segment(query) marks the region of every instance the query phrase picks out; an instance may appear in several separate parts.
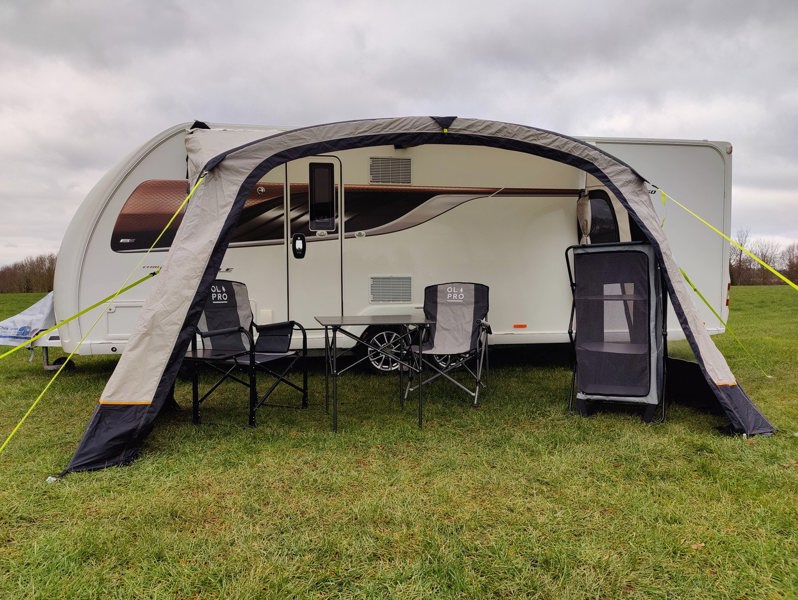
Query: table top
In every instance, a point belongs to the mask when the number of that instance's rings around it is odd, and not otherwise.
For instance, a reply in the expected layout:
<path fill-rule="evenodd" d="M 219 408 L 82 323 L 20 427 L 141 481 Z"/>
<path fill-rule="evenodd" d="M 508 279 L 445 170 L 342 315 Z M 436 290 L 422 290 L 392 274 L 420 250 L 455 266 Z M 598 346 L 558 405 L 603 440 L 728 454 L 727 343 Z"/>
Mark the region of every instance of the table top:
<path fill-rule="evenodd" d="M 319 324 L 325 327 L 362 326 L 387 325 L 422 325 L 434 323 L 421 315 L 414 315 L 406 314 L 404 315 L 366 315 L 344 316 L 318 316 L 314 317 Z"/>

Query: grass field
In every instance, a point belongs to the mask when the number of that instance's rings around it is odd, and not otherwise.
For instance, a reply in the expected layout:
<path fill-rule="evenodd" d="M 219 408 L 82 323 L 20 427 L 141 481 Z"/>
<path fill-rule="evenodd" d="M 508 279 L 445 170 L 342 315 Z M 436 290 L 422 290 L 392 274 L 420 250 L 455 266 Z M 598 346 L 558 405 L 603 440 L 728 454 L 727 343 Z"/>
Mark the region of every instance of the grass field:
<path fill-rule="evenodd" d="M 76 369 L 64 373 L 45 396 L 0 457 L 0 598 L 520 598 L 796 598 L 798 589 L 798 294 L 785 287 L 733 288 L 730 325 L 754 357 L 753 361 L 728 334 L 715 338 L 743 387 L 780 432 L 771 437 L 724 437 L 716 429 L 725 420 L 675 405 L 662 425 L 644 425 L 633 412 L 607 411 L 585 420 L 565 410 L 571 375 L 566 354 L 551 349 L 492 353 L 490 387 L 479 410 L 472 410 L 444 383 L 427 391 L 424 430 L 417 429 L 412 405 L 399 410 L 394 379 L 355 374 L 340 381 L 343 398 L 336 435 L 323 408 L 323 364 L 315 363 L 311 381 L 312 407 L 306 411 L 261 410 L 258 428 L 247 428 L 243 388 L 229 388 L 203 411 L 204 424 L 193 426 L 187 409 L 158 422 L 138 461 L 127 467 L 71 475 L 51 485 L 45 479 L 65 468 L 116 360 L 78 357 Z M 41 369 L 39 353 L 31 364 L 24 350 L 0 362 L 0 442 L 12 430 L 51 377 Z M 32 303 L 37 296 L 0 295 L 0 319 Z M 189 386 L 181 382 L 177 398 L 188 407 Z M 673 343 L 672 354 L 690 355 L 684 343 Z"/>

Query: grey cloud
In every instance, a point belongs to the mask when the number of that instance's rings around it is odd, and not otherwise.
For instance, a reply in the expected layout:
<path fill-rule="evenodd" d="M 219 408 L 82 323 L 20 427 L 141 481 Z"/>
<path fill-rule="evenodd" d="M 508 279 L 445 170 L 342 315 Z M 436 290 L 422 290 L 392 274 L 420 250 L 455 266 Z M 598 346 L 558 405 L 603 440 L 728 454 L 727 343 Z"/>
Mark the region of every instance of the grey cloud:
<path fill-rule="evenodd" d="M 84 0 L 77 2 L 61 2 L 57 0 L 32 2 L 15 2 L 0 13 L 0 29 L 5 40 L 38 56 L 68 57 L 85 66 L 115 67 L 132 62 L 143 53 L 155 53 L 188 38 L 190 34 L 186 20 L 189 4 L 167 0 L 162 0 L 152 6 L 145 6 L 134 0 L 107 2 L 103 0 Z"/>

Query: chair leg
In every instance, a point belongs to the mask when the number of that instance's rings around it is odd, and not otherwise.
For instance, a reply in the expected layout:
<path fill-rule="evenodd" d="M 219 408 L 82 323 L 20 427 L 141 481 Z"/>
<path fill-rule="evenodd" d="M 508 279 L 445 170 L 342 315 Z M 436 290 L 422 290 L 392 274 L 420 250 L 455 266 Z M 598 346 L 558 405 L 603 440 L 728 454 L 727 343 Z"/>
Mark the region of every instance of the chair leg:
<path fill-rule="evenodd" d="M 408 399 L 410 393 L 416 389 L 413 386 L 414 376 L 417 370 L 420 366 L 416 354 L 412 349 L 412 346 L 408 346 L 407 352 L 405 360 L 413 366 L 407 370 L 407 384 L 402 392 L 400 389 L 402 408 L 404 401 Z M 421 381 L 419 377 L 419 382 Z"/>
<path fill-rule="evenodd" d="M 489 368 L 489 347 L 486 339 L 485 346 L 485 379 L 486 383 L 485 384 L 487 388 L 489 380 L 490 369 Z"/>
<path fill-rule="evenodd" d="M 307 355 L 304 351 L 302 358 L 303 383 L 303 387 L 302 408 L 304 409 L 308 408 L 308 374 Z"/>
<path fill-rule="evenodd" d="M 444 378 L 468 394 L 472 399 L 471 407 L 478 408 L 479 404 L 479 389 L 485 385 L 481 377 L 482 368 L 483 366 L 478 353 L 472 354 L 465 359 L 458 360 L 455 367 L 450 367 L 441 368 L 436 364 L 434 360 L 427 360 L 421 359 L 424 365 L 430 368 L 433 374 L 425 378 L 420 376 L 415 388 L 412 385 L 412 378 L 410 379 L 404 396 L 406 400 L 410 392 L 423 385 L 426 385 L 440 378 Z M 464 383 L 453 377 L 459 369 L 468 373 L 470 383 L 472 378 L 474 382 L 474 388 L 467 387 Z M 476 360 L 476 365 L 470 364 Z M 413 373 L 410 374 L 411 378 Z"/>
<path fill-rule="evenodd" d="M 256 427 L 256 411 L 258 403 L 258 397 L 256 381 L 256 374 L 254 366 L 250 366 L 249 370 L 249 416 L 248 423 L 250 427 Z"/>
<path fill-rule="evenodd" d="M 273 379 L 272 383 L 266 391 L 257 397 L 255 408 L 256 410 L 263 406 L 304 409 L 308 408 L 308 397 L 309 393 L 307 364 L 306 359 L 301 356 L 294 356 L 287 365 L 284 365 L 282 369 L 271 368 L 265 364 L 256 365 L 255 372 L 267 375 Z M 299 405 L 294 403 L 288 404 L 269 403 L 268 400 L 272 394 L 281 384 L 286 385 L 301 394 L 301 401 Z M 298 364 L 302 367 L 302 382 L 300 383 L 291 379 L 290 376 L 294 366 Z"/>
<path fill-rule="evenodd" d="M 199 370 L 197 364 L 192 364 L 192 420 L 194 424 L 200 424 L 201 419 L 200 414 L 199 389 Z"/>
<path fill-rule="evenodd" d="M 474 395 L 474 399 L 472 406 L 476 409 L 479 405 L 479 392 L 482 385 L 487 386 L 489 363 L 487 342 L 485 340 L 480 348 L 480 353 L 477 357 L 476 374 L 476 383 Z M 485 379 L 486 381 L 483 385 L 483 367 L 484 367 Z"/>

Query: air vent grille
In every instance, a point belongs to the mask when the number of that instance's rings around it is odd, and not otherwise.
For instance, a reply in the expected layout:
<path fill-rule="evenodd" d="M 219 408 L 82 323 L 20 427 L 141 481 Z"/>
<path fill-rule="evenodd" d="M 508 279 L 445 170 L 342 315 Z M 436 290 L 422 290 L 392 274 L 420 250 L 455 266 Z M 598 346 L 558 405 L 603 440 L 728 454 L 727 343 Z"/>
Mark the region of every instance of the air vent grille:
<path fill-rule="evenodd" d="M 372 276 L 370 288 L 370 302 L 375 304 L 388 303 L 411 303 L 411 276 Z"/>
<path fill-rule="evenodd" d="M 381 157 L 372 157 L 370 160 L 370 183 L 377 184 L 411 184 L 411 158 Z"/>

